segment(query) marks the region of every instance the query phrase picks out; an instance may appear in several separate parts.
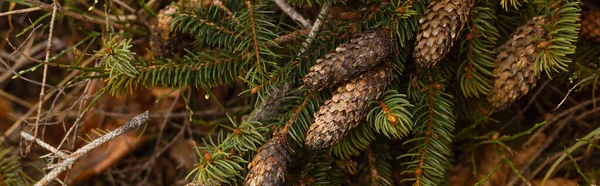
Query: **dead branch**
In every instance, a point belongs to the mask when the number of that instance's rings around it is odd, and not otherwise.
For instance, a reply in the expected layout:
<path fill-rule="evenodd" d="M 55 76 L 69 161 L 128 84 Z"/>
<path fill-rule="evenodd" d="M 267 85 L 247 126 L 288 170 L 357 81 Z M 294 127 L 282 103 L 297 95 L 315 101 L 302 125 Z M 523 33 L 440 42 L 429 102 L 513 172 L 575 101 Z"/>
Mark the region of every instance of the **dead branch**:
<path fill-rule="evenodd" d="M 71 167 L 75 162 L 77 160 L 91 150 L 107 142 L 108 141 L 125 133 L 139 127 L 145 123 L 149 120 L 149 112 L 145 110 L 145 112 L 141 114 L 136 116 L 129 121 L 127 123 L 116 129 L 94 140 L 67 156 L 68 157 L 61 162 L 54 166 L 53 165 L 54 169 L 34 185 L 39 186 L 45 185 L 49 182 L 57 177 L 61 173 L 65 171 Z M 55 148 L 51 148 L 50 151 L 57 152 Z M 35 138 L 35 142 L 42 141 Z M 22 132 L 22 137 L 26 138 L 23 134 Z M 39 144 L 43 147 L 47 147 L 46 146 Z"/>

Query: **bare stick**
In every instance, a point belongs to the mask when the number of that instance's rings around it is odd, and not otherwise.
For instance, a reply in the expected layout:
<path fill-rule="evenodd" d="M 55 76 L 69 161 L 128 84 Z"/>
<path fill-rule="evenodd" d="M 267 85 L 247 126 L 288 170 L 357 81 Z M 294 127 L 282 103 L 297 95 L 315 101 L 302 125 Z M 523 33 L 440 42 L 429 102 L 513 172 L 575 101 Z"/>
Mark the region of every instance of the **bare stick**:
<path fill-rule="evenodd" d="M 66 158 L 62 162 L 58 163 L 52 171 L 44 176 L 40 181 L 35 184 L 35 186 L 41 186 L 45 185 L 49 182 L 57 177 L 61 173 L 72 167 L 76 160 L 91 150 L 105 143 L 110 140 L 136 128 L 140 127 L 142 124 L 146 123 L 149 119 L 149 113 L 150 112 L 146 111 L 141 114 L 136 116 L 129 121 L 125 124 L 118 128 L 96 139 L 84 146 L 80 148 Z"/>
<path fill-rule="evenodd" d="M 41 10 L 41 8 L 39 7 L 31 7 L 33 8 L 29 8 L 17 10 L 1 13 L 0 12 L 0 17 L 10 15 L 25 13 Z"/>
<path fill-rule="evenodd" d="M 19 119 L 8 129 L 4 132 L 4 135 L 0 135 L 0 142 L 2 142 L 15 131 L 20 127 L 24 120 L 23 119 Z M 61 87 L 68 83 L 70 81 L 80 73 L 80 71 L 78 70 L 73 70 L 70 74 L 58 83 L 56 87 Z M 34 107 L 30 107 L 30 108 L 26 113 L 19 117 L 24 118 L 28 117 L 33 114 L 36 109 Z M 95 56 L 91 56 L 91 57 L 87 59 L 82 63 L 81 62 L 81 66 L 86 66 L 90 63 L 94 61 L 96 58 Z M 58 89 L 51 89 L 45 97 L 44 100 L 48 99 L 56 93 L 58 92 Z M 38 102 L 35 105 L 36 108 L 38 104 L 43 104 L 43 102 Z M 0 62 L 3 62 L 2 58 L 0 58 Z"/>
<path fill-rule="evenodd" d="M 45 61 L 47 63 L 49 60 L 52 43 L 53 31 L 54 23 L 58 6 L 55 2 L 51 5 L 53 6 L 53 10 L 51 19 L 50 24 L 48 40 L 46 48 L 46 52 Z M 39 97 L 40 102 L 44 103 L 45 91 L 45 87 L 47 76 L 48 65 L 44 64 L 43 75 L 42 80 L 42 84 L 40 92 Z M 34 129 L 34 137 L 37 138 L 41 113 L 42 107 L 43 104 L 39 104 L 38 106 L 35 124 Z M 31 142 L 27 147 L 26 153 L 27 151 L 28 153 L 31 149 Z"/>
<path fill-rule="evenodd" d="M 67 159 L 68 157 L 68 155 L 64 153 L 50 145 L 35 137 L 23 131 L 21 131 L 21 136 L 27 140 L 29 141 L 33 141 L 37 144 L 51 152 L 57 155 L 61 158 L 63 159 Z"/>
<path fill-rule="evenodd" d="M 311 22 L 305 18 L 300 14 L 290 5 L 284 0 L 273 0 L 283 11 L 285 13 L 291 18 L 296 21 L 300 22 L 305 28 L 309 28 L 313 26 Z M 326 5 L 327 7 L 329 6 L 327 5 Z"/>
<path fill-rule="evenodd" d="M 83 15 L 78 14 L 74 12 L 62 8 L 58 8 L 58 10 L 56 10 L 62 14 L 72 17 L 76 19 L 102 25 L 106 24 L 106 22 L 103 20 Z M 42 2 L 37 0 L 25 0 L 25 1 L 36 5 L 40 7 L 41 9 L 46 10 L 52 10 L 53 6 Z M 123 28 L 123 26 L 116 24 L 112 22 L 108 22 L 110 25 L 116 28 L 121 29 Z"/>
<path fill-rule="evenodd" d="M 321 10 L 317 18 L 317 19 L 311 29 L 310 33 L 309 33 L 307 38 L 306 38 L 305 42 L 302 43 L 302 47 L 298 56 L 299 56 L 304 53 L 305 53 L 308 47 L 312 42 L 318 31 L 319 31 L 322 24 L 322 20 L 328 12 L 329 4 L 325 4 L 321 9 Z"/>
<path fill-rule="evenodd" d="M 561 106 L 568 97 L 571 92 L 577 87 L 584 83 L 585 82 L 586 82 L 594 78 L 595 77 L 597 76 L 595 75 L 588 77 L 582 80 L 576 84 L 570 89 L 569 90 L 565 96 L 562 100 L 557 106 L 554 110 L 555 111 Z"/>

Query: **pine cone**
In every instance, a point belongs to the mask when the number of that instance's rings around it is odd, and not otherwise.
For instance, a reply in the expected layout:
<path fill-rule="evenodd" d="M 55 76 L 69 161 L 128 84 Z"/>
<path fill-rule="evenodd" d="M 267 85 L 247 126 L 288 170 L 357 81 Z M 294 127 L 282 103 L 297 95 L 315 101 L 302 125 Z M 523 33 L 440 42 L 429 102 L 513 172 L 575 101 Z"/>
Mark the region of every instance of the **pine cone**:
<path fill-rule="evenodd" d="M 376 30 L 363 33 L 349 41 L 351 42 L 342 44 L 330 53 L 325 55 L 326 58 L 318 59 L 313 67 L 310 68 L 310 72 L 303 78 L 304 85 L 311 90 L 321 90 L 324 88 L 333 86 L 340 83 L 345 82 L 356 74 L 366 71 L 380 63 L 382 59 L 388 56 L 391 46 L 391 42 L 390 37 L 385 30 Z"/>
<path fill-rule="evenodd" d="M 170 15 L 177 11 L 176 7 L 169 5 L 158 12 L 155 24 L 151 26 L 150 43 L 150 48 L 153 54 L 159 56 L 165 56 L 169 55 L 174 48 L 176 48 L 177 38 L 173 32 L 172 34 L 170 27 L 173 21 L 173 17 Z"/>
<path fill-rule="evenodd" d="M 468 0 L 441 0 L 432 2 L 428 7 L 423 17 L 419 20 L 420 28 L 416 38 L 415 50 L 413 56 L 418 64 L 424 67 L 428 68 L 434 65 L 444 57 L 449 51 L 468 19 L 467 18 L 470 12 L 471 4 Z"/>
<path fill-rule="evenodd" d="M 272 186 L 283 185 L 288 161 L 289 161 L 291 148 L 289 148 L 288 143 L 287 133 L 278 133 L 258 150 L 255 156 L 248 166 L 249 171 L 245 179 L 245 186 Z"/>
<path fill-rule="evenodd" d="M 596 42 L 600 42 L 600 11 L 596 10 L 594 11 L 586 11 L 582 13 L 581 20 L 580 34 L 586 38 L 592 40 Z"/>
<path fill-rule="evenodd" d="M 319 110 L 314 116 L 314 121 L 307 133 L 306 144 L 309 149 L 316 150 L 327 147 L 341 140 L 348 133 L 350 129 L 356 127 L 359 123 L 361 119 L 365 117 L 368 112 L 368 105 L 370 101 L 379 99 L 385 90 L 388 83 L 390 83 L 392 75 L 392 67 L 387 63 L 366 72 L 352 79 L 347 83 L 337 88 L 331 99 L 327 100 L 319 109 Z"/>
<path fill-rule="evenodd" d="M 171 30 L 171 26 L 173 22 L 173 18 L 172 14 L 176 13 L 181 8 L 189 10 L 200 7 L 204 4 L 204 8 L 209 7 L 212 1 L 208 0 L 204 0 L 204 2 L 200 2 L 200 0 L 179 0 L 176 5 L 169 5 L 159 11 L 156 19 L 150 29 L 151 32 L 149 41 L 150 49 L 154 55 L 159 56 L 169 56 L 173 53 L 177 53 L 181 52 L 188 46 L 192 43 L 193 39 L 187 35 L 175 32 Z"/>
<path fill-rule="evenodd" d="M 493 86 L 488 97 L 488 99 L 495 111 L 499 111 L 505 109 L 522 96 L 528 93 L 529 90 L 535 87 L 537 78 L 535 74 L 535 67 L 534 60 L 538 57 L 540 50 L 536 47 L 538 42 L 546 36 L 547 32 L 540 24 L 543 24 L 547 21 L 541 17 L 535 17 L 524 25 L 518 27 L 510 39 L 496 49 L 498 52 L 495 62 L 497 66 L 493 72 L 495 78 Z"/>

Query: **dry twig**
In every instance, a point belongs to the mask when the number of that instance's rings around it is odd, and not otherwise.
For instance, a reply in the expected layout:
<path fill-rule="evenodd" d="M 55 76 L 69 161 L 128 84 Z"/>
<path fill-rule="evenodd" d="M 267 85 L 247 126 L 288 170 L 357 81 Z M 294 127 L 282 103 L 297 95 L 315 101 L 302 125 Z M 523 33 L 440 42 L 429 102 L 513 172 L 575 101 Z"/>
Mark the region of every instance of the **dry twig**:
<path fill-rule="evenodd" d="M 308 47 L 312 42 L 317 33 L 320 29 L 322 24 L 322 21 L 327 13 L 330 6 L 329 4 L 325 4 L 321 9 L 321 10 L 317 18 L 317 19 L 311 29 L 304 43 L 302 43 L 302 47 L 298 56 L 305 53 Z"/>
<path fill-rule="evenodd" d="M 61 13 L 62 14 L 72 17 L 76 19 L 102 25 L 106 24 L 107 23 L 103 20 L 83 15 L 64 9 L 61 7 L 57 7 L 57 11 Z M 25 0 L 25 1 L 36 5 L 40 7 L 41 9 L 46 10 L 54 10 L 53 5 L 50 5 L 37 0 Z M 123 29 L 123 26 L 112 22 L 108 22 L 109 25 L 114 27 L 118 29 Z"/>
<path fill-rule="evenodd" d="M 0 17 L 10 15 L 25 13 L 41 10 L 41 8 L 39 7 L 31 7 L 33 8 L 29 8 L 17 10 L 1 13 L 0 12 Z"/>
<path fill-rule="evenodd" d="M 313 26 L 311 22 L 305 18 L 300 14 L 290 5 L 284 0 L 273 0 L 282 10 L 285 13 L 289 16 L 294 20 L 299 22 L 306 28 L 314 27 Z M 328 7 L 328 5 L 325 6 Z"/>
<path fill-rule="evenodd" d="M 49 60 L 52 43 L 53 31 L 56 14 L 58 8 L 58 4 L 54 3 L 53 5 L 52 3 L 53 10 L 51 19 L 50 24 L 48 40 L 46 48 L 46 53 L 45 62 L 47 63 Z M 48 65 L 44 64 L 43 74 L 42 79 L 42 84 L 39 96 L 39 100 L 40 102 L 44 102 L 45 94 L 45 86 L 47 77 Z M 39 128 L 40 116 L 41 116 L 42 104 L 39 104 L 37 109 L 37 113 L 35 122 L 34 131 L 34 137 L 37 138 Z M 32 143 L 31 143 L 27 146 L 26 150 L 27 154 L 31 149 Z"/>
<path fill-rule="evenodd" d="M 45 185 L 49 182 L 57 177 L 61 173 L 65 171 L 71 167 L 75 162 L 77 160 L 91 150 L 107 142 L 108 141 L 125 133 L 139 127 L 145 123 L 149 120 L 149 112 L 147 111 L 136 116 L 129 121 L 125 124 L 118 128 L 92 141 L 86 145 L 80 148 L 71 154 L 65 159 L 61 162 L 54 166 L 53 165 L 54 169 L 49 173 L 44 176 L 40 181 L 35 184 L 35 186 L 40 186 Z M 54 148 L 47 149 L 54 152 L 59 152 Z M 33 138 L 35 142 L 41 142 L 41 140 L 37 140 L 37 138 Z M 21 134 L 26 139 L 26 135 Z M 40 145 L 45 148 L 47 147 L 41 144 Z"/>

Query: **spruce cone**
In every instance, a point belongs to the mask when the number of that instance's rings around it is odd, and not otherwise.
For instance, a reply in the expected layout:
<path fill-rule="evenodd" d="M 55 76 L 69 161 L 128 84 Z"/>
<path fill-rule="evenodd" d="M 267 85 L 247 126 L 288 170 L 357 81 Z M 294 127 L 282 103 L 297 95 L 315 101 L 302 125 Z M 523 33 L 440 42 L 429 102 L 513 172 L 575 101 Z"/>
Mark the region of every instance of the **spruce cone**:
<path fill-rule="evenodd" d="M 150 48 L 153 54 L 159 56 L 168 56 L 171 52 L 177 48 L 177 44 L 180 39 L 179 39 L 174 32 L 171 32 L 171 25 L 173 21 L 173 17 L 170 15 L 177 11 L 177 8 L 175 6 L 169 5 L 158 12 L 156 21 L 154 26 L 153 24 L 151 28 L 150 43 Z"/>
<path fill-rule="evenodd" d="M 212 1 L 208 0 L 204 0 L 204 2 L 200 2 L 200 0 L 180 0 L 176 3 L 179 5 L 169 5 L 159 11 L 156 19 L 150 29 L 151 32 L 149 41 L 150 49 L 154 55 L 159 56 L 169 56 L 173 53 L 178 53 L 183 51 L 183 49 L 190 45 L 192 40 L 188 35 L 184 35 L 180 33 L 177 33 L 171 30 L 171 26 L 173 22 L 173 18 L 172 14 L 176 13 L 182 7 L 191 10 L 200 7 L 200 5 L 204 5 L 204 8 L 209 7 Z"/>
<path fill-rule="evenodd" d="M 420 26 L 418 34 L 416 38 L 415 50 L 413 56 L 416 62 L 423 67 L 429 68 L 434 65 L 444 57 L 449 51 L 468 19 L 467 18 L 470 12 L 471 4 L 468 0 L 442 0 L 432 2 L 428 7 L 423 17 L 419 20 Z"/>
<path fill-rule="evenodd" d="M 581 20 L 580 34 L 586 38 L 592 40 L 596 42 L 600 42 L 600 11 L 596 10 L 594 11 L 586 11 L 582 13 Z"/>
<path fill-rule="evenodd" d="M 347 83 L 337 88 L 331 99 L 327 100 L 319 109 L 319 110 L 314 116 L 314 121 L 307 132 L 306 145 L 311 150 L 316 150 L 327 147 L 341 140 L 348 133 L 350 129 L 356 127 L 359 123 L 361 119 L 365 117 L 368 112 L 368 102 L 379 99 L 385 90 L 388 83 L 390 83 L 392 75 L 392 67 L 387 63 L 366 72 L 352 79 Z"/>
<path fill-rule="evenodd" d="M 497 66 L 493 73 L 495 77 L 494 83 L 489 95 L 488 99 L 495 111 L 499 111 L 505 109 L 522 96 L 528 93 L 529 90 L 535 87 L 537 78 L 535 74 L 535 67 L 534 60 L 538 57 L 540 50 L 536 47 L 541 38 L 545 38 L 547 31 L 539 24 L 543 24 L 547 21 L 541 17 L 536 17 L 518 28 L 509 40 L 497 48 L 498 53 L 495 62 Z"/>
<path fill-rule="evenodd" d="M 287 167 L 287 163 L 290 157 L 290 149 L 287 143 L 288 143 L 287 133 L 278 133 L 258 150 L 255 156 L 248 166 L 249 171 L 245 179 L 245 186 L 274 186 L 283 185 L 285 179 L 285 175 Z"/>
<path fill-rule="evenodd" d="M 382 59 L 388 56 L 391 46 L 391 42 L 390 37 L 385 30 L 376 30 L 363 33 L 349 41 L 351 42 L 342 44 L 330 53 L 325 55 L 326 58 L 318 59 L 315 65 L 310 68 L 310 72 L 303 78 L 304 85 L 311 90 L 320 90 L 340 83 L 345 82 L 356 74 L 366 71 L 380 63 Z"/>

